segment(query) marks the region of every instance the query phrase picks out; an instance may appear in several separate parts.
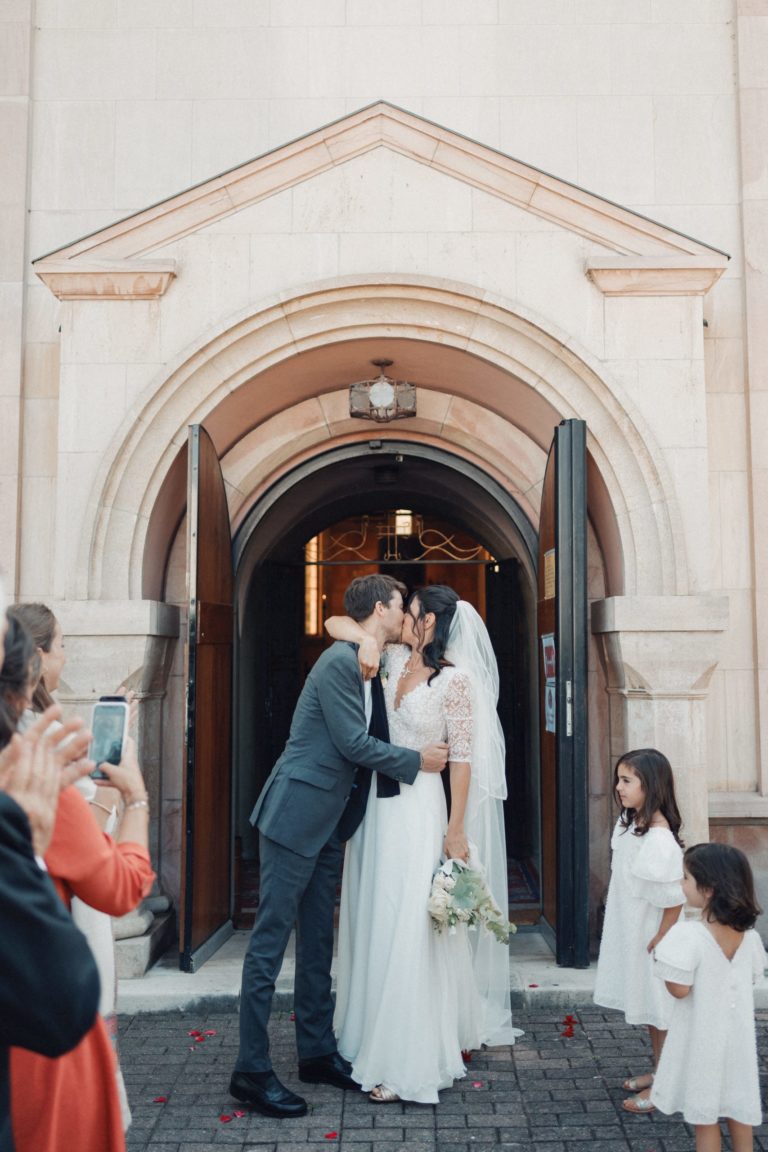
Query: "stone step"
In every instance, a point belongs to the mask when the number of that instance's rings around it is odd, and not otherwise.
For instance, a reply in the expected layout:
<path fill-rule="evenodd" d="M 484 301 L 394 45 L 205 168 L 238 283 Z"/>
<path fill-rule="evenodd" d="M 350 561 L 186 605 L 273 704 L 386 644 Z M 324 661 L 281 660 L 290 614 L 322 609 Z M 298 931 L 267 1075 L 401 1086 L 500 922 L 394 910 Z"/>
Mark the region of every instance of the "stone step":
<path fill-rule="evenodd" d="M 116 969 L 118 979 L 133 979 L 142 977 L 155 962 L 173 943 L 176 935 L 175 914 L 173 910 L 156 914 L 150 927 L 143 935 L 115 941 Z"/>

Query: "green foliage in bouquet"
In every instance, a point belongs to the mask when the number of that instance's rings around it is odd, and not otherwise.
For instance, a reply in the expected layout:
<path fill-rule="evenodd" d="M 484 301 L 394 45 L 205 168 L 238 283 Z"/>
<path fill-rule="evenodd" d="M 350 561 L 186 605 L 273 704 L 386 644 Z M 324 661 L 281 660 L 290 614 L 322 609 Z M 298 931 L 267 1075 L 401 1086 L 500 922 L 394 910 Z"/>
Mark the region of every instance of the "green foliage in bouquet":
<path fill-rule="evenodd" d="M 508 944 L 510 934 L 516 932 L 516 926 L 510 923 L 495 904 L 487 885 L 484 874 L 460 860 L 450 859 L 440 866 L 434 876 L 428 906 L 434 929 L 440 933 L 446 928 L 454 934 L 458 925 L 464 923 L 471 930 L 481 925 L 503 944 Z"/>

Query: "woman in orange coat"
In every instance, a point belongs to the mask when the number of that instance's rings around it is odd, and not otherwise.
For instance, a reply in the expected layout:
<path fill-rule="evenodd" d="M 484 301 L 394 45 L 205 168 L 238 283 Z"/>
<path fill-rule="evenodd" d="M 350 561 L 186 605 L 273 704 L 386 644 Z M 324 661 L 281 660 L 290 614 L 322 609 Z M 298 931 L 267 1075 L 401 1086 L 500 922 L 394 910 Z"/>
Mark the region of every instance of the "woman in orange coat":
<path fill-rule="evenodd" d="M 56 1152 L 76 1146 L 79 1152 L 122 1152 L 125 1144 L 115 1071 L 115 1053 L 101 1016 L 76 1048 L 64 1056 L 52 1060 L 23 1049 L 11 1050 L 11 1103 L 16 1152 Z M 132 910 L 149 891 L 154 877 L 148 851 L 148 799 L 132 740 L 127 741 L 122 764 L 101 766 L 125 801 L 124 813 L 116 841 L 100 831 L 86 801 L 74 786 L 64 790 L 60 798 L 53 835 L 45 860 L 50 876 L 68 908 L 74 895 L 108 915 L 121 916 Z"/>

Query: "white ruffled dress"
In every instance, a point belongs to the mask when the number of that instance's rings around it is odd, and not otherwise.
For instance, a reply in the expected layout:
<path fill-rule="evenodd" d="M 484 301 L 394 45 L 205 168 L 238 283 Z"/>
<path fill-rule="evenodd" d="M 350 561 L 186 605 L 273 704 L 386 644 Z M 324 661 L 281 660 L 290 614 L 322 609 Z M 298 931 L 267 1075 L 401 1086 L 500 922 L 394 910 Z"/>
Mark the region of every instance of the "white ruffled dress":
<path fill-rule="evenodd" d="M 651 1025 L 663 1030 L 668 1027 L 673 1001 L 662 982 L 655 978 L 653 960 L 646 947 L 657 933 L 664 909 L 685 904 L 681 884 L 683 875 L 682 850 L 669 829 L 653 826 L 642 836 L 635 835 L 633 822 L 626 830 L 618 820 L 612 836 L 612 868 L 594 990 L 594 1002 L 601 1006 L 623 1011 L 627 1022 L 636 1025 Z"/>
<path fill-rule="evenodd" d="M 757 931 L 748 930 L 730 962 L 703 921 L 688 921 L 674 926 L 656 948 L 655 969 L 659 985 L 665 980 L 694 987 L 687 997 L 673 1000 L 672 1018 L 651 1093 L 651 1101 L 664 1113 L 682 1112 L 685 1120 L 692 1124 L 715 1124 L 721 1118 L 729 1118 L 746 1125 L 757 1126 L 762 1120 L 754 1017 L 753 984 L 761 976 L 768 959 Z"/>

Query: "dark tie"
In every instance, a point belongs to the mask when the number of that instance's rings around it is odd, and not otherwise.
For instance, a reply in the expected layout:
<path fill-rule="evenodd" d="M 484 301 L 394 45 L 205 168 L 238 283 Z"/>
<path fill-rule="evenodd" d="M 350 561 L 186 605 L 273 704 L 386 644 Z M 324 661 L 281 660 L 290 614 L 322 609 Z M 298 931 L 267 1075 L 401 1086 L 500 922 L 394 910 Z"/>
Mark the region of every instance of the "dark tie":
<path fill-rule="evenodd" d="M 389 744 L 390 739 L 383 686 L 379 674 L 371 680 L 371 691 L 372 713 L 369 728 L 369 734 Z M 398 781 L 377 772 L 377 797 L 391 797 L 400 794 L 400 787 Z"/>
<path fill-rule="evenodd" d="M 366 809 L 370 788 L 372 770 L 366 766 L 357 765 L 350 795 L 337 827 L 338 836 L 342 840 L 349 839 L 362 821 Z M 381 740 L 389 742 L 389 732 L 383 688 L 378 675 L 371 680 L 371 719 L 369 725 L 369 734 Z M 377 797 L 390 797 L 399 794 L 399 783 L 377 772 Z"/>

